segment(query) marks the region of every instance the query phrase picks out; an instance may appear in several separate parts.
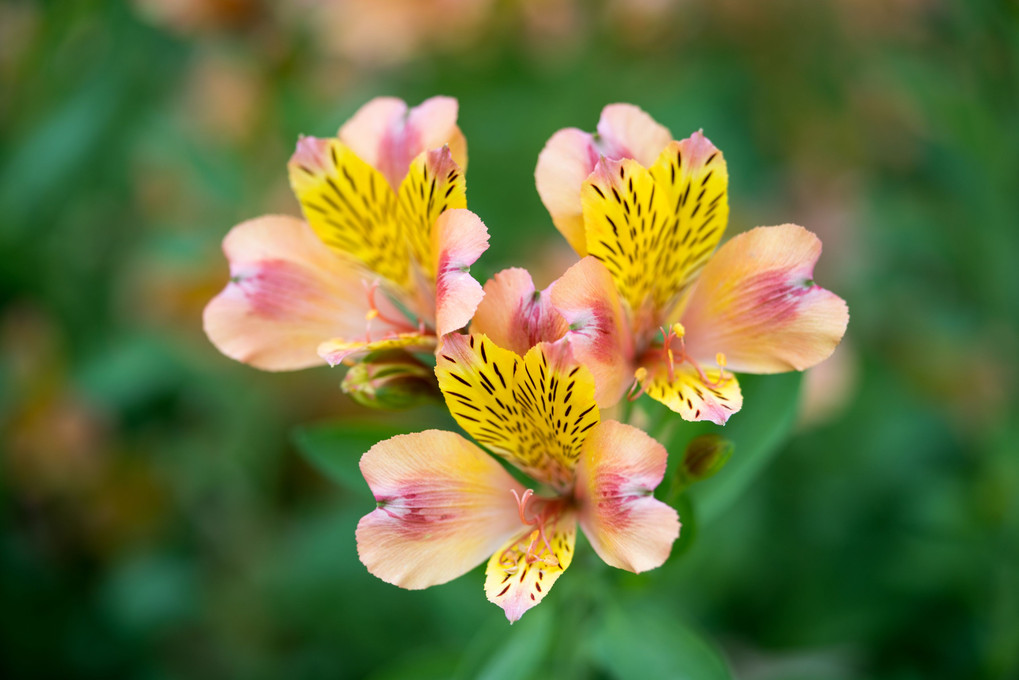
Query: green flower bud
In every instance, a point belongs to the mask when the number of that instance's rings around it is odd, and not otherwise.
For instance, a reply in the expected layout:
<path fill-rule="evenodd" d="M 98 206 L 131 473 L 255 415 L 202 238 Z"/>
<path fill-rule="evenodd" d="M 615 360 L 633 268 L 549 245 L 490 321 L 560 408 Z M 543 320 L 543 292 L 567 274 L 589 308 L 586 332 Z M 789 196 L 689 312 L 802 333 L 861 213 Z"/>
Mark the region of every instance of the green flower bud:
<path fill-rule="evenodd" d="M 382 350 L 368 355 L 349 369 L 341 384 L 342 390 L 358 403 L 367 407 L 391 410 L 403 410 L 441 397 L 433 370 L 409 353 L 402 350 Z"/>
<path fill-rule="evenodd" d="M 683 477 L 686 486 L 695 482 L 702 481 L 711 477 L 721 470 L 731 457 L 734 448 L 732 442 L 718 434 L 705 434 L 694 438 L 687 447 L 678 473 Z"/>

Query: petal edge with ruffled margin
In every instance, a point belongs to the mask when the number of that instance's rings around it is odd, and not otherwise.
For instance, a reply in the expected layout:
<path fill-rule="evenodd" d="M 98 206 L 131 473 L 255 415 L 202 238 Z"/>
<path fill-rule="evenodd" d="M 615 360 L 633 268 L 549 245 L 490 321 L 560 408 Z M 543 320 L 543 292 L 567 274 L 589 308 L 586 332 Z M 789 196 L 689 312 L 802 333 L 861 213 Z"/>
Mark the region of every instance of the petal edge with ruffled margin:
<path fill-rule="evenodd" d="M 848 323 L 848 307 L 841 298 L 813 283 L 813 270 L 823 247 L 817 236 L 800 226 L 788 224 L 775 227 L 759 227 L 736 236 L 721 247 L 704 269 L 683 315 L 688 353 L 696 359 L 707 360 L 720 352 L 725 354 L 728 369 L 750 373 L 772 373 L 806 369 L 829 357 L 843 337 Z"/>
<path fill-rule="evenodd" d="M 295 370 L 324 364 L 316 349 L 322 341 L 333 336 L 363 332 L 369 305 L 365 295 L 351 295 L 351 290 L 362 291 L 362 273 L 353 262 L 344 260 L 321 242 L 306 222 L 289 216 L 264 216 L 236 225 L 223 240 L 223 250 L 230 264 L 231 281 L 206 307 L 203 314 L 204 329 L 211 342 L 226 356 L 261 369 L 275 371 Z"/>
<path fill-rule="evenodd" d="M 572 266 L 550 287 L 552 304 L 570 326 L 566 336 L 577 360 L 591 371 L 597 387 L 596 398 L 600 407 L 607 408 L 618 402 L 632 382 L 634 346 L 632 334 L 613 281 L 604 264 L 592 257 L 587 257 Z"/>
<path fill-rule="evenodd" d="M 421 589 L 450 581 L 478 565 L 520 530 L 519 508 L 511 492 L 523 493 L 523 489 L 495 460 L 458 434 L 434 430 L 397 436 L 376 444 L 361 459 L 360 468 L 379 506 L 360 520 L 356 533 L 359 558 L 371 573 L 389 583 L 408 589 Z"/>
<path fill-rule="evenodd" d="M 679 537 L 680 525 L 677 513 L 673 508 L 654 498 L 653 491 L 661 482 L 666 471 L 667 453 L 662 445 L 637 428 L 614 421 L 604 421 L 594 428 L 586 441 L 577 469 L 576 499 L 580 505 L 579 517 L 581 526 L 596 553 L 609 565 L 637 573 L 661 566 L 669 556 L 673 542 Z"/>
<path fill-rule="evenodd" d="M 489 247 L 489 233 L 486 226 L 477 215 L 467 209 L 450 209 L 440 213 L 433 230 L 433 251 L 436 257 L 436 333 L 440 337 L 466 326 L 470 322 L 485 294 L 484 288 L 470 275 L 469 269 Z"/>
<path fill-rule="evenodd" d="M 365 104 L 339 129 L 338 137 L 362 159 L 381 172 L 395 192 L 404 178 L 410 164 L 421 152 L 449 145 L 454 159 L 461 168 L 466 168 L 467 160 L 466 140 L 457 125 L 458 101 L 452 97 L 435 96 L 409 110 L 405 102 L 394 97 L 379 97 Z"/>
<path fill-rule="evenodd" d="M 569 329 L 567 322 L 553 307 L 551 301 L 551 286 L 542 291 L 537 291 L 529 272 L 520 268 L 510 268 L 497 273 L 484 286 L 485 297 L 478 306 L 471 324 L 472 332 L 484 334 L 498 345 L 522 355 L 539 342 L 555 342 L 564 336 Z"/>
<path fill-rule="evenodd" d="M 602 156 L 615 160 L 622 158 L 634 158 L 646 166 L 650 166 L 671 139 L 671 133 L 638 107 L 628 104 L 610 104 L 603 109 L 597 128 L 598 134 L 594 135 L 575 128 L 566 128 L 558 131 L 548 141 L 539 156 L 535 172 L 537 190 L 556 227 L 581 257 L 587 254 L 581 198 L 581 186 Z"/>
<path fill-rule="evenodd" d="M 488 600 L 502 607 L 510 623 L 517 621 L 526 611 L 540 603 L 560 576 L 571 564 L 575 546 L 576 532 L 576 516 L 571 512 L 559 518 L 545 527 L 548 546 L 543 545 L 535 530 L 530 528 L 512 538 L 492 555 L 486 568 L 485 590 Z M 539 547 L 535 554 L 538 559 L 529 563 L 526 558 L 527 547 L 535 538 Z"/>

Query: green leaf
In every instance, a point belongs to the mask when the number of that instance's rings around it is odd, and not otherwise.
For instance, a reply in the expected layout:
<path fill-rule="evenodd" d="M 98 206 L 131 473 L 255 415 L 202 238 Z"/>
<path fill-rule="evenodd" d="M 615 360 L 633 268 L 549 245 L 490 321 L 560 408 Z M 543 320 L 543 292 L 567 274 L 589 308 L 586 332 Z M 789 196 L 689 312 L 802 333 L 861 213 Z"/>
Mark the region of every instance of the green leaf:
<path fill-rule="evenodd" d="M 367 419 L 356 422 L 334 421 L 299 427 L 293 431 L 293 443 L 308 462 L 325 476 L 346 489 L 370 497 L 367 486 L 359 470 L 360 457 L 377 443 L 395 436 L 437 427 L 441 429 L 453 430 L 457 429 L 444 407 L 427 407 L 395 416 L 387 413 L 369 412 L 376 420 Z"/>
<path fill-rule="evenodd" d="M 716 649 L 695 632 L 656 606 L 630 602 L 619 602 L 606 612 L 599 627 L 595 628 L 593 649 L 596 659 L 611 676 L 620 680 L 644 680 L 648 678 L 668 678 L 678 680 L 727 680 L 731 677 L 726 663 Z"/>
<path fill-rule="evenodd" d="M 693 438 L 707 432 L 717 432 L 734 443 L 734 452 L 724 469 L 718 474 L 691 487 L 689 492 L 698 511 L 698 518 L 701 523 L 710 522 L 732 504 L 745 491 L 787 439 L 797 416 L 802 373 L 791 372 L 777 375 L 739 375 L 744 400 L 742 409 L 731 417 L 727 425 L 721 427 L 709 424 L 693 423 L 680 425 L 666 443 L 675 462 Z"/>
<path fill-rule="evenodd" d="M 476 639 L 472 649 L 468 650 L 457 677 L 481 680 L 523 680 L 540 676 L 539 669 L 548 654 L 553 638 L 554 611 L 551 607 L 539 606 L 530 610 L 518 621 L 512 625 L 507 622 L 500 612 L 496 623 L 489 627 Z"/>

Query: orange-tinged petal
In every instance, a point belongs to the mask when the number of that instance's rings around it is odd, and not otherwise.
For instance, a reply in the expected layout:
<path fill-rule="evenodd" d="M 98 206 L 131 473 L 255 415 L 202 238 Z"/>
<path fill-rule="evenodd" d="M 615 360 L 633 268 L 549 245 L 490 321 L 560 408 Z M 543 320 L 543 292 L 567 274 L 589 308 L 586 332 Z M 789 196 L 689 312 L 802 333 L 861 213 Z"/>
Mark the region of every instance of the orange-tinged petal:
<path fill-rule="evenodd" d="M 599 157 L 592 135 L 575 128 L 558 130 L 549 140 L 539 156 L 535 172 L 536 187 L 542 201 L 552 218 L 553 223 L 574 250 L 583 257 L 587 252 L 580 189 L 584 181 L 592 171 Z"/>
<path fill-rule="evenodd" d="M 585 443 L 577 469 L 576 498 L 580 506 L 579 517 L 581 526 L 597 554 L 609 565 L 637 573 L 658 567 L 666 560 L 681 528 L 675 509 L 653 498 L 652 492 L 661 482 L 666 470 L 667 454 L 664 447 L 639 429 L 613 421 L 603 421 L 592 430 Z"/>
<path fill-rule="evenodd" d="M 537 190 L 555 225 L 581 257 L 587 254 L 581 198 L 581 186 L 602 156 L 612 159 L 633 158 L 648 167 L 671 140 L 671 133 L 638 107 L 628 104 L 612 104 L 603 109 L 595 136 L 575 128 L 562 129 L 552 136 L 539 156 L 535 174 Z"/>
<path fill-rule="evenodd" d="M 481 285 L 469 274 L 469 269 L 489 246 L 489 236 L 487 228 L 477 215 L 467 209 L 450 209 L 439 215 L 433 230 L 433 250 L 436 256 L 436 332 L 440 337 L 468 325 L 485 293 Z"/>
<path fill-rule="evenodd" d="M 223 241 L 223 249 L 230 263 L 231 279 L 225 289 L 206 306 L 203 317 L 205 332 L 216 347 L 227 356 L 265 370 L 291 370 L 324 364 L 315 350 L 323 340 L 333 336 L 363 332 L 368 304 L 361 281 L 364 274 L 353 262 L 344 260 L 321 242 L 306 223 L 293 217 L 267 216 L 245 222 L 233 228 Z"/>
<path fill-rule="evenodd" d="M 704 375 L 689 363 L 675 365 L 671 377 L 664 363 L 649 368 L 651 372 L 645 385 L 645 391 L 652 398 L 664 404 L 688 421 L 709 421 L 723 426 L 731 414 L 739 411 L 742 405 L 742 395 L 736 378 L 731 372 L 701 368 Z"/>
<path fill-rule="evenodd" d="M 448 407 L 456 420 L 475 440 L 511 462 L 531 477 L 563 491 L 572 486 L 574 466 L 588 431 L 599 421 L 600 415 L 594 400 L 594 382 L 588 370 L 574 362 L 568 345 L 542 343 L 533 348 L 523 357 L 498 346 L 485 336 L 449 334 L 437 352 L 436 375 Z"/>
<path fill-rule="evenodd" d="M 317 354 L 331 366 L 336 366 L 346 360 L 372 352 L 393 349 L 402 349 L 414 352 L 432 352 L 436 345 L 436 336 L 429 333 L 407 332 L 398 332 L 376 340 L 357 340 L 340 337 L 330 339 L 320 343 L 317 347 Z"/>
<path fill-rule="evenodd" d="M 821 252 L 821 242 L 814 234 L 795 224 L 775 227 L 759 227 L 732 238 L 718 251 L 705 268 L 683 315 L 688 353 L 696 359 L 705 359 L 723 352 L 730 370 L 752 373 L 771 373 L 806 369 L 829 357 L 842 338 L 848 324 L 848 308 L 841 298 L 813 283 L 813 270 Z"/>
<path fill-rule="evenodd" d="M 593 257 L 586 257 L 566 271 L 551 287 L 552 304 L 569 325 L 568 338 L 576 359 L 590 370 L 597 386 L 596 398 L 600 407 L 611 407 L 621 398 L 632 381 L 634 348 L 632 334 L 612 278 L 603 264 Z"/>
<path fill-rule="evenodd" d="M 466 169 L 467 159 L 466 140 L 457 126 L 458 104 L 452 97 L 431 97 L 410 111 L 402 100 L 390 97 L 376 98 L 364 105 L 339 131 L 339 138 L 362 159 L 381 172 L 394 190 L 401 184 L 412 160 L 424 151 L 438 148 L 448 144 L 458 165 Z"/>
<path fill-rule="evenodd" d="M 401 233 L 396 214 L 397 199 L 383 176 L 339 140 L 302 137 L 288 165 L 291 185 L 309 223 L 321 240 L 335 250 L 359 261 L 372 271 L 402 287 L 411 286 L 407 241 Z"/>
<path fill-rule="evenodd" d="M 536 291 L 530 274 L 525 269 L 511 268 L 498 273 L 484 285 L 485 296 L 478 307 L 473 319 L 471 328 L 473 332 L 487 335 L 494 343 L 521 355 L 540 342 L 553 342 L 559 340 L 570 329 L 567 323 L 551 304 L 551 286 L 543 291 Z"/>
<path fill-rule="evenodd" d="M 512 538 L 493 555 L 487 564 L 485 588 L 488 599 L 502 608 L 511 623 L 516 621 L 528 610 L 540 602 L 572 561 L 576 536 L 576 519 L 573 513 L 568 513 L 544 525 L 544 532 L 547 543 L 542 538 L 538 529 L 529 528 Z"/>
<path fill-rule="evenodd" d="M 458 434 L 434 430 L 394 437 L 373 446 L 361 459 L 360 468 L 379 506 L 360 520 L 356 532 L 359 557 L 370 572 L 385 581 L 409 589 L 419 589 L 451 581 L 479 564 L 520 530 L 519 508 L 511 492 L 523 493 L 523 489 L 495 460 Z"/>
<path fill-rule="evenodd" d="M 431 282 L 436 278 L 439 254 L 436 248 L 439 243 L 434 234 L 437 219 L 445 210 L 466 208 L 466 187 L 463 172 L 453 160 L 448 146 L 435 150 L 423 152 L 414 159 L 399 189 L 398 214 L 402 238 L 409 248 L 410 254 L 419 268 Z"/>

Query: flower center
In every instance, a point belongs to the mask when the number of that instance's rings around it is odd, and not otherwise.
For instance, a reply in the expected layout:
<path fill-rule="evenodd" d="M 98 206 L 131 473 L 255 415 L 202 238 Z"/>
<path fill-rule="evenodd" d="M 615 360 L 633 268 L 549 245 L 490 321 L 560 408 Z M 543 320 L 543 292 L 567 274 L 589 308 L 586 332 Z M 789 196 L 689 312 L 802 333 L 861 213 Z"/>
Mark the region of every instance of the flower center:
<path fill-rule="evenodd" d="M 365 314 L 366 325 L 365 338 L 367 342 L 372 342 L 372 323 L 376 318 L 398 330 L 389 330 L 381 339 L 396 335 L 402 330 L 413 330 L 414 326 L 403 318 L 394 319 L 384 314 L 378 307 L 376 295 L 379 291 L 380 286 L 378 278 L 371 282 L 363 281 L 368 303 L 368 310 Z M 423 334 L 425 330 L 424 320 L 418 319 L 416 331 Z"/>
<path fill-rule="evenodd" d="M 724 353 L 716 353 L 716 362 L 719 374 L 718 378 L 714 380 L 709 379 L 700 364 L 686 352 L 684 337 L 685 330 L 681 323 L 675 323 L 670 328 L 660 327 L 663 338 L 663 344 L 662 349 L 670 383 L 675 381 L 675 371 L 677 366 L 688 363 L 694 368 L 703 384 L 712 388 L 719 388 L 733 379 L 733 375 L 724 371 L 727 363 Z M 640 397 L 645 391 L 649 374 L 646 368 L 642 366 L 635 371 L 634 382 L 631 386 L 627 398 L 632 401 Z M 679 340 L 678 352 L 673 346 L 673 340 Z"/>
<path fill-rule="evenodd" d="M 520 520 L 526 526 L 536 527 L 529 533 L 523 536 L 500 554 L 498 563 L 508 574 L 516 573 L 522 560 L 527 566 L 539 561 L 546 565 L 558 567 L 560 562 L 555 556 L 545 530 L 546 523 L 555 521 L 559 514 L 559 506 L 548 499 L 534 496 L 533 490 L 528 489 L 520 496 L 514 488 L 510 490 L 517 502 Z M 530 518 L 528 513 L 534 513 Z"/>

